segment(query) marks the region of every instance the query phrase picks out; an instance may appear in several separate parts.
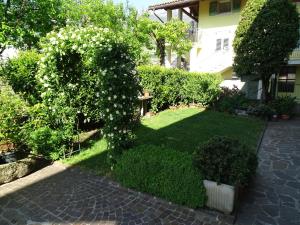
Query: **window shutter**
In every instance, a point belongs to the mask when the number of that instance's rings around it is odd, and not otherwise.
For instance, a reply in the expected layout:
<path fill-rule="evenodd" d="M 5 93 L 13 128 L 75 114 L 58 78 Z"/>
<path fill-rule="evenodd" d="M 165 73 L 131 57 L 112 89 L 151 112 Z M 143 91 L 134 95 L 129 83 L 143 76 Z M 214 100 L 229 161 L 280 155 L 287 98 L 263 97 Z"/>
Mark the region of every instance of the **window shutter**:
<path fill-rule="evenodd" d="M 227 38 L 223 40 L 223 50 L 229 50 L 229 39 Z"/>
<path fill-rule="evenodd" d="M 241 0 L 233 0 L 233 11 L 240 11 L 241 5 Z"/>
<path fill-rule="evenodd" d="M 218 11 L 218 2 L 216 1 L 212 1 L 214 2 L 210 2 L 209 11 L 209 15 L 216 15 Z"/>
<path fill-rule="evenodd" d="M 222 39 L 217 39 L 216 42 L 216 51 L 220 51 L 222 47 Z"/>

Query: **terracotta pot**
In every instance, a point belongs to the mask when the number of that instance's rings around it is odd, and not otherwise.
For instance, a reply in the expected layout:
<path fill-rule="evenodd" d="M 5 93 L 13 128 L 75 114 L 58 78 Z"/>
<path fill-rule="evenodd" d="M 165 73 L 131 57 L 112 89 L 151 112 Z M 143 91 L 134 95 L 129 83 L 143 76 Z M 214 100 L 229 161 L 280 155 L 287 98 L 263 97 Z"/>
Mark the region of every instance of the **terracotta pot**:
<path fill-rule="evenodd" d="M 290 118 L 290 116 L 286 114 L 282 114 L 281 117 L 281 119 L 285 120 L 289 120 Z"/>

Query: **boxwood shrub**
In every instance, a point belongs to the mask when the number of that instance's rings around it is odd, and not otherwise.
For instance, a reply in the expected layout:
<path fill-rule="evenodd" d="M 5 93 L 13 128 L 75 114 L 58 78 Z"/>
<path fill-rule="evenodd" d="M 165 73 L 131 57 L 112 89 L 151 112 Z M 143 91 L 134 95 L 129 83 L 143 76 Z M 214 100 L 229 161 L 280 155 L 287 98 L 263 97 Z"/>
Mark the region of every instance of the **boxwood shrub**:
<path fill-rule="evenodd" d="M 211 73 L 193 73 L 178 69 L 161 67 L 162 66 L 141 66 L 137 69 L 142 88 L 148 91 L 153 95 L 151 106 L 153 111 L 158 111 L 172 105 L 176 105 L 180 103 L 186 103 L 184 104 L 194 103 L 204 105 L 210 105 L 218 96 L 221 90 L 220 87 L 221 79 L 219 75 Z"/>
<path fill-rule="evenodd" d="M 257 166 L 257 158 L 256 154 L 253 150 L 242 144 L 237 140 L 226 137 L 219 136 L 215 136 L 205 143 L 200 145 L 194 153 L 193 158 L 194 165 L 199 168 L 205 179 L 214 181 L 220 183 L 231 185 L 245 186 L 249 184 L 251 177 L 255 174 Z"/>
<path fill-rule="evenodd" d="M 120 183 L 126 187 L 135 189 L 139 191 L 146 192 L 165 199 L 172 202 L 194 208 L 204 206 L 206 200 L 206 196 L 202 178 L 199 172 L 192 164 L 192 158 L 189 154 L 159 147 L 151 145 L 141 145 L 124 153 L 118 162 L 113 172 L 115 177 Z"/>

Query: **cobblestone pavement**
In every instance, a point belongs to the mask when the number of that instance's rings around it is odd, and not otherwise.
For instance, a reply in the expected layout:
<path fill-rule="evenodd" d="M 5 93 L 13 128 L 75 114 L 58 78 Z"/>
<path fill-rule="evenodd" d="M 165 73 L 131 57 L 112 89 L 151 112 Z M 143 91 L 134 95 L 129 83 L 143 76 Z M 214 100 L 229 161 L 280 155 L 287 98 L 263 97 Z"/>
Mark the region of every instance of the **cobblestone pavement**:
<path fill-rule="evenodd" d="M 245 197 L 241 205 L 237 220 L 237 225 L 300 225 L 300 120 L 294 120 L 283 122 L 270 122 L 263 139 L 259 154 L 259 167 L 257 176 L 250 190 Z"/>
<path fill-rule="evenodd" d="M 120 187 L 117 184 L 106 179 L 83 171 L 77 168 L 65 168 L 59 164 L 54 164 L 28 176 L 7 184 L 0 186 L 0 225 L 56 225 L 60 224 L 89 225 L 126 225 L 136 224 L 153 225 L 167 224 L 178 225 L 223 225 L 228 217 L 224 218 L 221 214 L 209 211 L 195 211 L 182 207 L 177 206 L 161 200 Z"/>

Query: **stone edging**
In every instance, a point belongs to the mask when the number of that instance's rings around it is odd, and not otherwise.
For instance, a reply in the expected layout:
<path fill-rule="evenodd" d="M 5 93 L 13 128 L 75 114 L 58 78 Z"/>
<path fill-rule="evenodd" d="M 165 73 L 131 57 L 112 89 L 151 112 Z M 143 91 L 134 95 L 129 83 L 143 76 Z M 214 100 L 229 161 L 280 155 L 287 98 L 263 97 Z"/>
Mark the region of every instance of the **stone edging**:
<path fill-rule="evenodd" d="M 258 154 L 260 148 L 263 140 L 263 138 L 267 129 L 268 125 L 268 121 L 265 121 L 265 124 L 263 130 L 260 135 L 258 143 L 257 142 L 256 153 Z"/>
<path fill-rule="evenodd" d="M 0 185 L 10 182 L 17 179 L 25 176 L 39 169 L 40 169 L 49 163 L 44 159 L 32 156 L 27 157 L 29 158 L 25 158 L 16 162 L 9 163 L 0 165 Z"/>

